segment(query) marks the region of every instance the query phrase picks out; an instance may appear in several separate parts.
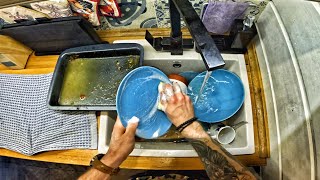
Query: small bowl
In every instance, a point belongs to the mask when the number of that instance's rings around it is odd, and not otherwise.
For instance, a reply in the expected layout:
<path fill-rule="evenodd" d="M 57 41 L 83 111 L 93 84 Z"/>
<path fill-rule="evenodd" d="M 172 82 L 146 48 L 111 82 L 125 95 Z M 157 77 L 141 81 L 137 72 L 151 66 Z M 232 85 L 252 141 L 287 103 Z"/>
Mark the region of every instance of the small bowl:
<path fill-rule="evenodd" d="M 188 84 L 187 85 L 198 75 L 201 73 L 198 72 L 190 71 L 187 71 L 179 73 L 180 76 L 182 76 L 187 80 Z"/>
<path fill-rule="evenodd" d="M 187 87 L 188 83 L 187 79 L 182 76 L 178 74 L 169 74 L 168 77 L 170 79 L 174 79 L 179 81 L 183 83 L 184 83 Z"/>

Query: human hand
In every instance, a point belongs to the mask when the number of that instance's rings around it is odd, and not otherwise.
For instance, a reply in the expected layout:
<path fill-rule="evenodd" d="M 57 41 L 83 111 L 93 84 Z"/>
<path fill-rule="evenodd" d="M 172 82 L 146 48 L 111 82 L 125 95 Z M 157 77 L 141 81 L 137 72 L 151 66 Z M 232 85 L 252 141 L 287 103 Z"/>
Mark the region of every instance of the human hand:
<path fill-rule="evenodd" d="M 194 110 L 192 102 L 189 96 L 185 94 L 183 94 L 179 86 L 179 85 L 174 83 L 173 86 L 169 84 L 165 84 L 161 85 L 164 87 L 159 87 L 160 91 L 160 101 L 162 108 L 166 114 L 173 124 L 177 127 L 186 121 L 194 117 Z M 187 138 L 198 138 L 202 137 L 207 136 L 206 132 L 203 129 L 200 123 L 196 122 L 194 122 L 188 126 L 182 131 L 182 135 L 183 135 Z"/>
<path fill-rule="evenodd" d="M 173 86 L 170 84 L 162 84 L 162 87 L 158 88 L 160 89 L 160 102 L 162 106 L 164 111 L 175 126 L 178 126 L 188 120 L 194 117 L 194 111 L 192 102 L 189 96 L 185 95 L 181 90 L 178 84 L 174 83 Z"/>
<path fill-rule="evenodd" d="M 127 128 L 126 128 L 122 125 L 120 120 L 118 116 L 117 119 L 113 129 L 110 145 L 108 151 L 105 156 L 101 159 L 102 162 L 108 166 L 115 168 L 119 167 L 122 162 L 126 159 L 133 150 L 134 149 L 135 139 L 135 134 L 138 124 L 139 119 L 137 118 L 133 118 L 129 120 Z"/>

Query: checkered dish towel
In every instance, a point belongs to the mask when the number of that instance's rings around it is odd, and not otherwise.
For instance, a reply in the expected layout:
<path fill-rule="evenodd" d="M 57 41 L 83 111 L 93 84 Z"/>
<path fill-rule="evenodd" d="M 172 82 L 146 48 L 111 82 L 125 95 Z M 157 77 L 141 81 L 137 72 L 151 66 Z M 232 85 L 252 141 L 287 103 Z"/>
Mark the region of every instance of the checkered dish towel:
<path fill-rule="evenodd" d="M 53 74 L 37 75 L 18 75 L 0 74 L 0 148 L 5 148 L 27 155 L 32 155 L 39 152 L 53 150 L 75 149 L 79 148 L 92 149 L 97 149 L 97 126 L 96 117 L 94 112 L 64 111 L 59 111 L 49 110 L 46 103 L 48 91 Z"/>

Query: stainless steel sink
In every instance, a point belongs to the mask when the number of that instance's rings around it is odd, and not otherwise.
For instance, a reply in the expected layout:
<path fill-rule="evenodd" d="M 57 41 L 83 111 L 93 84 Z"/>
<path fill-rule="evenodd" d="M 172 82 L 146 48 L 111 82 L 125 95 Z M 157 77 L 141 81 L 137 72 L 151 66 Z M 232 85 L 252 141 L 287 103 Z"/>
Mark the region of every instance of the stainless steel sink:
<path fill-rule="evenodd" d="M 237 135 L 235 140 L 231 144 L 223 146 L 233 155 L 246 154 L 254 154 L 254 138 L 253 125 L 252 112 L 248 80 L 244 57 L 242 54 L 221 54 L 226 63 L 224 68 L 237 74 L 241 79 L 245 87 L 245 92 L 246 94 L 245 101 L 241 109 L 231 118 L 227 120 L 227 123 L 231 125 L 241 121 L 247 121 L 248 123 L 236 130 Z M 124 41 L 117 41 L 113 43 L 140 43 L 145 49 L 144 65 L 153 66 L 158 68 L 167 74 L 174 73 L 178 73 L 188 71 L 202 72 L 206 70 L 199 54 L 195 52 L 195 50 L 184 51 L 184 55 L 180 56 L 173 56 L 168 52 L 157 52 L 148 44 L 146 40 L 128 40 Z M 171 157 L 194 157 L 199 155 L 193 150 L 192 146 L 187 143 L 159 142 L 136 142 L 135 149 L 130 155 L 135 156 Z M 104 153 L 107 151 L 112 131 L 116 116 L 116 111 L 110 111 L 108 112 L 102 112 L 99 130 L 99 152 Z"/>

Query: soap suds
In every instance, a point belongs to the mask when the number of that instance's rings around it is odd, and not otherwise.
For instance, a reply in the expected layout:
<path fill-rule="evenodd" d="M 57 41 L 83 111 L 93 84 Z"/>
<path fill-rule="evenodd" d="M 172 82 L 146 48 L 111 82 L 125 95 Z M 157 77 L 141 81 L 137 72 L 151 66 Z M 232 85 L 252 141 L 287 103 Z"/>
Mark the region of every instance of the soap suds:
<path fill-rule="evenodd" d="M 159 135 L 159 133 L 160 129 L 159 129 L 155 132 L 154 133 L 152 136 L 152 138 L 158 137 Z"/>
<path fill-rule="evenodd" d="M 162 110 L 160 111 L 165 111 L 165 107 L 162 105 L 161 101 L 165 102 L 166 100 L 167 102 L 167 97 L 164 93 L 164 85 L 166 85 L 162 82 L 160 82 L 158 86 L 158 94 L 157 105 L 157 109 Z"/>
<path fill-rule="evenodd" d="M 138 118 L 135 116 L 134 116 L 127 122 L 130 123 L 135 123 L 139 122 L 139 118 Z"/>

